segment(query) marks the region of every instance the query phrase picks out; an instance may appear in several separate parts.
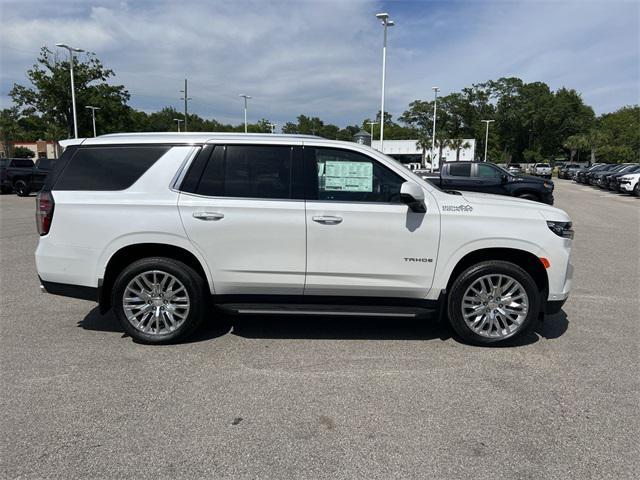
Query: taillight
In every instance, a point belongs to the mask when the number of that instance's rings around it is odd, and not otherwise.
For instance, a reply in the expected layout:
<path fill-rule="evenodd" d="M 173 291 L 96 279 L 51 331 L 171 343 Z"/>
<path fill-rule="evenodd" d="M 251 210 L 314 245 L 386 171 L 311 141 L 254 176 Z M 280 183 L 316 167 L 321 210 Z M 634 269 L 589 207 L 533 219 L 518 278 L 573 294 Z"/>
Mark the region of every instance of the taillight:
<path fill-rule="evenodd" d="M 47 191 L 40 191 L 36 197 L 36 221 L 38 232 L 41 236 L 48 234 L 51 226 L 54 210 L 55 203 L 51 192 Z"/>

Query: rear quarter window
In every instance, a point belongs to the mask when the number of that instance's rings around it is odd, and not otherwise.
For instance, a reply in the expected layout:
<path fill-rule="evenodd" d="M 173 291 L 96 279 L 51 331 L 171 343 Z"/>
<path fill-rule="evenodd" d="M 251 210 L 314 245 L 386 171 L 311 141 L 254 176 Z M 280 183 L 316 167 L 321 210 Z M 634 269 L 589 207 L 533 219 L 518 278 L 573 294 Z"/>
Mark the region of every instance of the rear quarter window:
<path fill-rule="evenodd" d="M 79 148 L 68 162 L 58 179 L 53 189 L 57 190 L 102 191 L 114 191 L 127 189 L 132 185 L 161 157 L 172 147 L 169 146 L 117 146 L 113 147 L 93 147 Z"/>

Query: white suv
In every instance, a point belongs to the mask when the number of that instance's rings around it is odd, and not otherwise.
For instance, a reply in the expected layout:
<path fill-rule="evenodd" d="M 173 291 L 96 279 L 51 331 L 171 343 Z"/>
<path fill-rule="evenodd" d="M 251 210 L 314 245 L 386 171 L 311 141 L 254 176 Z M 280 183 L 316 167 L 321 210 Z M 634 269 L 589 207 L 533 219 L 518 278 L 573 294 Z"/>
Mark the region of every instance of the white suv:
<path fill-rule="evenodd" d="M 558 311 L 570 293 L 572 271 L 570 256 L 573 233 L 567 213 L 535 201 L 478 193 L 442 191 L 410 172 L 396 161 L 366 146 L 308 136 L 185 133 L 181 134 L 120 134 L 61 142 L 67 148 L 37 198 L 37 221 L 40 237 L 35 259 L 43 291 L 98 301 L 103 312 L 112 308 L 126 332 L 139 341 L 150 343 L 177 341 L 192 332 L 211 311 L 211 304 L 223 304 L 241 313 L 400 316 L 414 315 L 423 309 L 439 310 L 463 340 L 478 344 L 498 344 L 531 330 L 542 314 Z"/>
<path fill-rule="evenodd" d="M 620 191 L 635 195 L 640 197 L 640 173 L 635 173 L 633 174 L 626 174 L 620 178 Z"/>

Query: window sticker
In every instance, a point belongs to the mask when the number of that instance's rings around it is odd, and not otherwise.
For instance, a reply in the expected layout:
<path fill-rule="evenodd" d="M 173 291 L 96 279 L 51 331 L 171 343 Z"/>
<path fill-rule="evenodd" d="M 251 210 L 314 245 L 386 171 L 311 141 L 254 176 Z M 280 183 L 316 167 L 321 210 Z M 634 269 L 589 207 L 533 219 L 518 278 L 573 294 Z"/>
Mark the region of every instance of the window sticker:
<path fill-rule="evenodd" d="M 319 174 L 325 176 L 324 187 L 324 191 L 373 192 L 373 164 L 370 162 L 356 162 L 334 161 L 327 160 L 325 163 L 325 168 L 319 170 Z"/>

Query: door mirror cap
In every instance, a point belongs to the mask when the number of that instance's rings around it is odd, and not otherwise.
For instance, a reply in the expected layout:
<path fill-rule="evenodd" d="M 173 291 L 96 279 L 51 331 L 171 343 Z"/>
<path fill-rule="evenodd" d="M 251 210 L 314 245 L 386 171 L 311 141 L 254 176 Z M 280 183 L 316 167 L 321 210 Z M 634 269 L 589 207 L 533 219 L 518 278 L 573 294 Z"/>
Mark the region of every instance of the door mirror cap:
<path fill-rule="evenodd" d="M 504 184 L 508 182 L 509 180 L 509 176 L 505 174 L 504 173 L 501 177 L 501 182 Z"/>
<path fill-rule="evenodd" d="M 407 181 L 401 185 L 400 193 L 401 201 L 409 206 L 410 210 L 417 213 L 426 213 L 426 207 L 424 203 L 425 198 L 423 189 L 415 183 Z"/>

